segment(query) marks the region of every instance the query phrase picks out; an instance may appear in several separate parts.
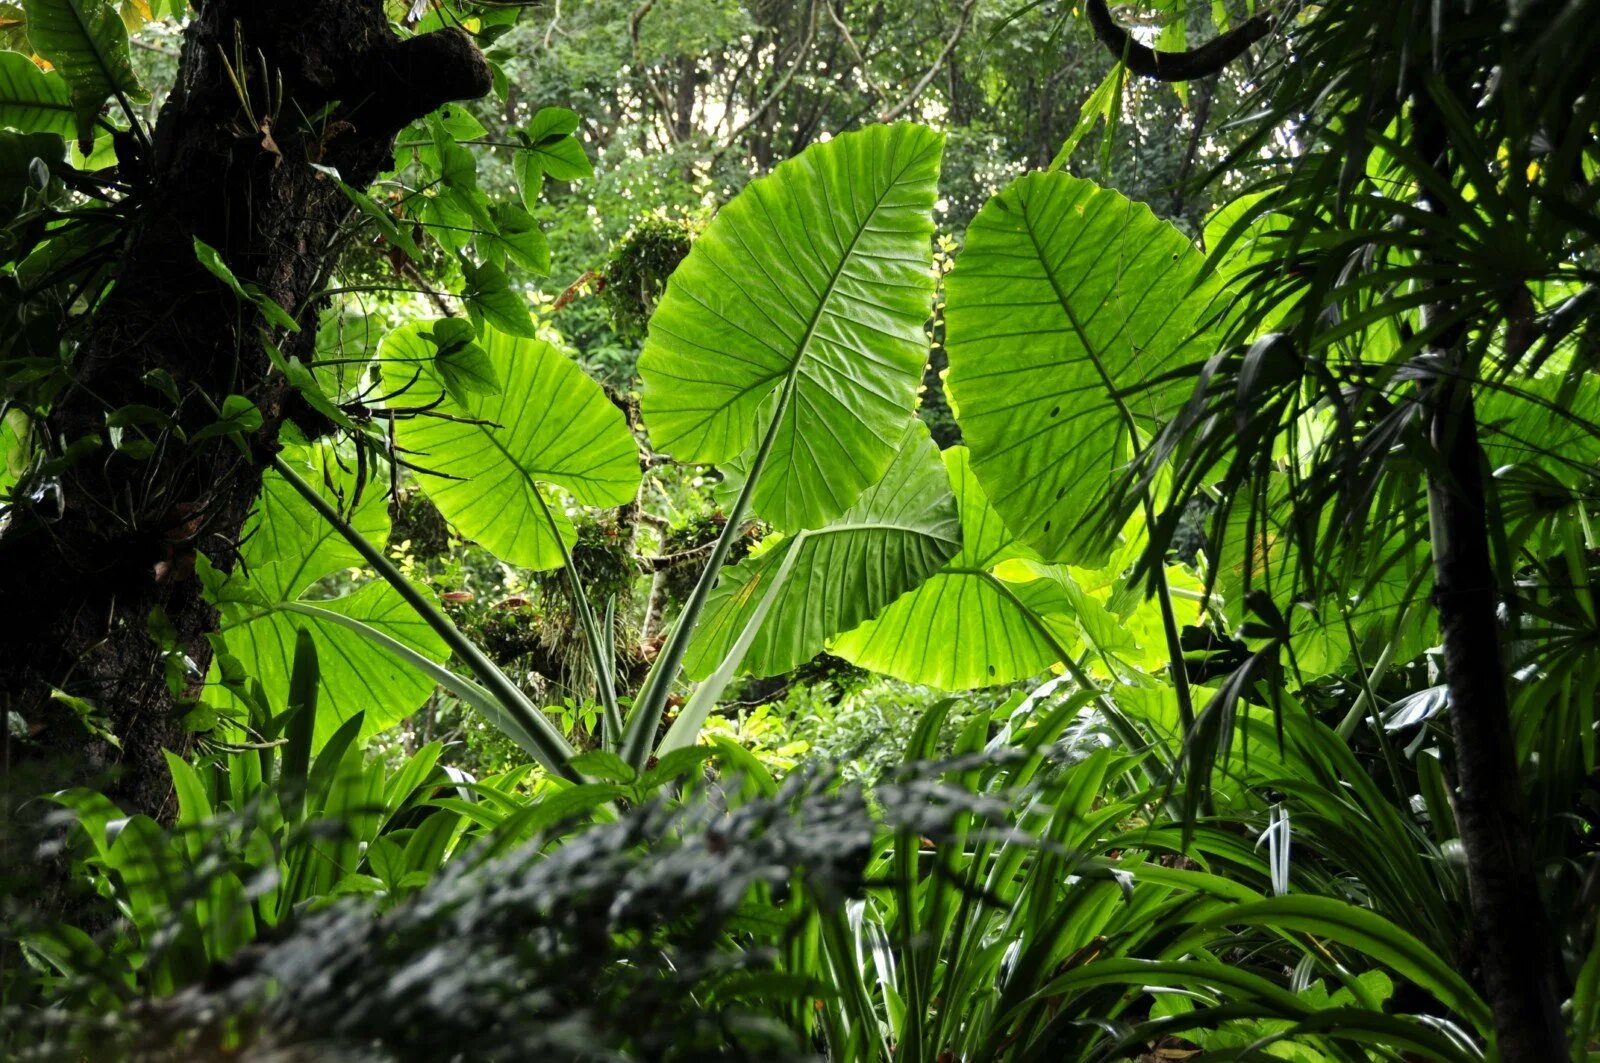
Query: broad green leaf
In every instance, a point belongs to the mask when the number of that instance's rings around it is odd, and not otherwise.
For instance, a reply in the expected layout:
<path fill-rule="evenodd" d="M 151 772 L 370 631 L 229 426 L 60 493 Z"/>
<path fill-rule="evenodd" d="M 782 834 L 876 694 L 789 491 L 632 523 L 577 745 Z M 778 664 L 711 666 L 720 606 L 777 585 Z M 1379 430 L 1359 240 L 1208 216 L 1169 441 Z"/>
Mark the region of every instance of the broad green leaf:
<path fill-rule="evenodd" d="M 425 334 L 436 350 L 433 362 L 434 372 L 448 394 L 459 403 L 466 403 L 472 394 L 494 394 L 500 390 L 498 376 L 488 354 L 478 342 L 477 332 L 471 323 L 459 318 L 445 318 L 435 322 L 431 331 Z"/>
<path fill-rule="evenodd" d="M 439 110 L 438 117 L 440 123 L 453 139 L 459 142 L 477 139 L 487 135 L 487 130 L 477 118 L 464 107 L 458 104 L 449 104 Z"/>
<path fill-rule="evenodd" d="M 754 447 L 765 431 L 773 404 L 790 395 L 767 464 L 754 492 L 754 510 L 786 532 L 819 527 L 843 512 L 888 469 L 911 413 L 928 348 L 923 326 L 931 311 L 932 214 L 943 139 L 921 125 L 873 126 L 812 147 L 751 184 L 720 212 L 673 275 L 653 317 L 640 363 L 643 410 L 657 448 L 687 462 L 725 462 Z"/>
<path fill-rule="evenodd" d="M 119 93 L 132 102 L 146 102 L 150 98 L 139 83 L 130 60 L 127 30 L 117 12 L 107 0 L 24 0 L 30 45 L 58 70 L 70 89 L 79 146 L 86 153 L 90 150 L 100 110 L 107 98 Z"/>
<path fill-rule="evenodd" d="M 1038 674 L 1060 659 L 1053 635 L 1015 587 L 997 577 L 992 570 L 1010 560 L 1037 556 L 1014 541 L 987 500 L 972 471 L 965 447 L 953 447 L 942 454 L 956 496 L 962 532 L 962 549 L 938 572 L 917 588 L 893 602 L 882 614 L 832 641 L 830 651 L 860 666 L 905 680 L 953 690 L 1003 684 Z"/>
<path fill-rule="evenodd" d="M 189 442 L 194 443 L 205 439 L 228 434 L 248 434 L 259 429 L 263 422 L 261 411 L 252 401 L 245 396 L 234 394 L 226 397 L 220 409 L 218 420 L 201 428 L 190 436 Z"/>
<path fill-rule="evenodd" d="M 579 124 L 578 114 L 565 108 L 551 107 L 541 109 L 527 127 L 516 134 L 526 147 L 514 156 L 513 166 L 524 204 L 530 207 L 537 201 L 546 174 L 558 180 L 570 182 L 593 176 L 593 168 L 579 141 L 573 136 Z"/>
<path fill-rule="evenodd" d="M 70 87 L 59 74 L 44 72 L 21 52 L 0 51 L 0 125 L 24 132 L 54 133 L 65 138 L 73 136 L 75 129 L 74 111 Z"/>
<path fill-rule="evenodd" d="M 464 212 L 478 228 L 492 231 L 493 223 L 488 212 L 488 201 L 477 181 L 477 160 L 471 151 L 460 146 L 436 115 L 430 122 L 432 138 L 432 152 L 424 151 L 424 157 L 436 165 L 442 184 L 440 198 L 448 197 L 460 211 Z"/>
<path fill-rule="evenodd" d="M 313 639 L 321 674 L 314 742 L 319 747 L 348 719 L 363 712 L 362 735 L 377 733 L 420 707 L 434 687 L 434 680 L 352 628 L 350 621 L 396 641 L 435 663 L 447 659 L 449 649 L 394 589 L 382 581 L 372 581 L 341 597 L 318 595 L 320 581 L 337 572 L 362 565 L 362 558 L 277 472 L 266 473 L 257 510 L 245 528 L 240 569 L 226 578 L 205 565 L 200 572 L 209 597 L 221 613 L 220 638 L 248 675 L 259 681 L 276 712 L 288 705 L 298 630 L 306 630 Z M 381 492 L 371 483 L 351 511 L 354 477 L 341 471 L 326 446 L 287 451 L 286 458 L 307 466 L 306 475 L 332 502 L 344 496 L 341 506 L 358 532 L 371 541 L 383 543 L 388 533 L 388 516 Z"/>
<path fill-rule="evenodd" d="M 1192 338 L 1212 288 L 1192 294 L 1205 260 L 1177 230 L 1119 194 L 1062 173 L 1039 173 L 1017 180 L 985 206 L 968 229 L 967 242 L 948 280 L 946 330 L 953 404 L 980 483 L 1013 533 L 1048 558 L 1096 568 L 1107 557 L 1105 502 L 1142 435 L 1154 431 L 1190 394 L 1185 381 L 1159 380 L 1162 374 L 1211 352 Z"/>
<path fill-rule="evenodd" d="M 292 599 L 300 596 L 319 580 L 341 570 L 362 567 L 362 556 L 333 528 L 314 516 L 312 509 L 283 477 L 270 473 L 263 478 L 262 491 L 241 547 L 241 558 L 252 588 L 270 599 Z M 344 471 L 326 446 L 290 449 L 289 453 L 330 501 L 335 501 L 355 530 L 372 542 L 384 542 L 390 523 L 379 486 L 370 484 L 353 506 L 354 478 Z"/>
<path fill-rule="evenodd" d="M 742 671 L 766 676 L 787 671 L 820 653 L 829 637 L 859 625 L 934 573 L 959 550 L 961 529 L 955 502 L 937 451 L 924 425 L 915 419 L 907 430 L 899 454 L 882 480 L 866 491 L 844 515 L 822 528 L 798 533 L 723 573 L 685 658 L 688 676 L 702 679 L 718 665 L 741 634 L 789 554 L 797 554 L 764 623 L 744 657 Z"/>
<path fill-rule="evenodd" d="M 8 411 L 0 421 L 0 502 L 7 497 L 25 470 L 31 458 L 31 422 L 23 411 L 14 409 Z"/>
<path fill-rule="evenodd" d="M 536 569 L 560 567 L 563 556 L 549 524 L 552 517 L 569 547 L 576 537 L 560 502 L 541 497 L 535 484 L 556 485 L 585 506 L 610 507 L 631 503 L 641 482 L 637 445 L 622 413 L 576 363 L 547 341 L 512 337 L 489 329 L 479 341 L 501 389 L 495 394 L 444 395 L 438 411 L 456 419 L 423 416 L 396 421 L 397 440 L 419 466 L 446 474 L 419 477 L 430 498 L 459 531 L 508 563 Z M 398 379 L 409 379 L 415 366 L 423 378 L 404 398 L 407 405 L 428 403 L 446 390 L 435 369 L 436 348 L 425 335 L 426 323 L 410 323 L 390 333 L 381 344 L 381 356 Z"/>
<path fill-rule="evenodd" d="M 539 276 L 546 276 L 550 270 L 550 248 L 544 235 L 531 215 L 515 204 L 507 203 L 494 206 L 493 215 L 496 227 L 495 236 L 480 241 L 480 247 L 489 261 L 502 266 L 504 258 L 508 258 L 522 268 Z"/>
<path fill-rule="evenodd" d="M 537 329 L 532 319 L 525 296 L 520 289 L 512 289 L 504 270 L 491 262 L 475 264 L 463 257 L 461 264 L 465 281 L 462 297 L 466 303 L 469 315 L 480 329 L 487 327 L 516 336 L 531 338 L 537 335 Z"/>

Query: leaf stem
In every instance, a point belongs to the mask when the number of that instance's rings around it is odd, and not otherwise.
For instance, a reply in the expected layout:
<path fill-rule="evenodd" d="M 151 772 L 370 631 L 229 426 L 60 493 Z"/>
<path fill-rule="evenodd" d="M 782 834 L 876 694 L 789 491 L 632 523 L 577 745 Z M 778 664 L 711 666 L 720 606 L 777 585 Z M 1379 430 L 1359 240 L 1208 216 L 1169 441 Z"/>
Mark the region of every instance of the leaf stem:
<path fill-rule="evenodd" d="M 559 548 L 573 601 L 587 644 L 603 711 L 603 741 L 606 749 L 615 749 L 623 733 L 623 722 L 617 699 L 614 676 L 610 658 L 601 639 L 593 612 L 570 551 L 561 535 L 553 514 L 538 485 L 529 478 L 529 487 Z"/>
<path fill-rule="evenodd" d="M 637 770 L 641 771 L 648 757 L 652 741 L 664 711 L 667 696 L 676 677 L 705 603 L 717 581 L 733 540 L 738 536 L 756 484 L 768 458 L 795 389 L 799 358 L 786 379 L 770 422 L 748 471 L 746 479 L 708 560 L 665 645 L 646 679 L 627 722 L 621 756 Z"/>
<path fill-rule="evenodd" d="M 344 519 L 335 508 L 279 455 L 273 455 L 272 466 L 307 501 L 418 614 L 468 666 L 504 710 L 541 752 L 539 759 L 549 770 L 576 782 L 583 782 L 582 776 L 568 763 L 574 751 L 532 702 L 441 610 L 416 588 L 382 552 Z"/>

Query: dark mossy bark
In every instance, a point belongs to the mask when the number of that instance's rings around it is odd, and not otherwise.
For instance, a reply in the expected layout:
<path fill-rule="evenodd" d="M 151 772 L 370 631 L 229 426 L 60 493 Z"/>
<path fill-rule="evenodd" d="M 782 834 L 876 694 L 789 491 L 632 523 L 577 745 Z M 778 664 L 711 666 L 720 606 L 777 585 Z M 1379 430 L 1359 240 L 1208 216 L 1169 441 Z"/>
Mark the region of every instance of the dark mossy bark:
<path fill-rule="evenodd" d="M 491 88 L 487 64 L 468 35 L 453 29 L 402 40 L 390 28 L 380 0 L 207 0 L 187 31 L 176 86 L 161 111 L 146 157 L 133 158 L 131 138 L 122 145 L 124 178 L 135 186 L 133 220 L 116 255 L 114 287 L 84 326 L 72 356 L 72 383 L 48 416 L 47 434 L 57 444 L 100 438 L 102 446 L 63 474 L 58 501 L 17 510 L 0 537 L 0 633 L 8 656 L 0 663 L 0 696 L 36 729 L 33 739 L 11 756 L 32 759 L 31 777 L 59 786 L 95 780 L 128 809 L 162 817 L 170 812 L 170 788 L 161 749 L 184 750 L 187 735 L 181 722 L 183 696 L 192 692 L 211 657 L 206 635 L 215 626 L 194 575 L 196 553 L 227 569 L 287 419 L 318 429 L 302 402 L 275 372 L 261 339 L 261 318 L 196 261 L 196 238 L 218 249 L 236 276 L 255 285 L 295 315 L 300 333 L 279 336 L 285 353 L 311 360 L 318 302 L 352 209 L 327 167 L 354 188 L 365 188 L 388 166 L 397 131 L 448 101 L 480 97 Z M 117 453 L 107 444 L 108 411 L 136 403 L 168 411 L 190 431 L 216 419 L 213 404 L 240 393 L 261 408 L 263 423 L 245 451 L 227 439 L 172 446 L 141 462 Z M 176 632 L 176 648 L 192 661 L 191 689 L 174 695 L 165 680 L 162 650 L 150 636 L 152 611 L 160 611 Z M 94 702 L 121 740 L 120 750 L 94 739 L 49 693 L 58 688 Z M 181 399 L 176 403 L 151 380 L 171 379 Z M 247 84 L 248 110 L 229 66 Z"/>

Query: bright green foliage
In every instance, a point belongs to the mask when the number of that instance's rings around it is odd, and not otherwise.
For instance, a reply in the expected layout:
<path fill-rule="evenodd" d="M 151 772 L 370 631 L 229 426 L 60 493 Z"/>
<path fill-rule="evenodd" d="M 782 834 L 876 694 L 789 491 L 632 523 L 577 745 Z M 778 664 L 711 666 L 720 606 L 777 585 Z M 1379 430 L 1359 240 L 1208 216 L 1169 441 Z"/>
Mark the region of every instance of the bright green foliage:
<path fill-rule="evenodd" d="M 26 939 L 23 947 L 64 975 L 97 974 L 164 995 L 201 980 L 206 972 L 275 927 L 291 925 L 298 914 L 343 895 L 366 894 L 392 905 L 426 883 L 456 846 L 472 836 L 475 805 L 505 799 L 527 772 L 521 771 L 476 783 L 466 798 L 440 798 L 449 777 L 439 763 L 442 747 L 432 742 L 391 770 L 367 759 L 357 737 L 363 726 L 359 716 L 346 721 L 314 755 L 312 739 L 319 713 L 317 641 L 303 634 L 293 642 L 294 685 L 286 705 L 251 704 L 251 727 L 270 745 L 218 753 L 193 765 L 169 752 L 166 756 L 176 798 L 176 824 L 165 830 L 145 815 L 127 818 L 103 796 L 79 789 L 53 795 L 77 820 L 73 841 L 90 885 L 129 917 L 132 931 L 101 945 L 65 925 Z"/>
<path fill-rule="evenodd" d="M 899 678 L 953 690 L 1009 683 L 1035 675 L 1061 658 L 1049 634 L 1012 586 L 995 576 L 994 569 L 1009 560 L 1037 556 L 1013 539 L 987 500 L 970 465 L 966 448 L 955 446 L 942 454 L 959 507 L 962 549 L 920 587 L 895 601 L 880 616 L 831 641 L 831 651 L 861 666 Z"/>
<path fill-rule="evenodd" d="M 524 203 L 531 208 L 537 202 L 545 176 L 568 182 L 594 177 L 594 171 L 581 143 L 572 135 L 578 128 L 579 116 L 566 108 L 551 107 L 540 109 L 526 129 L 516 131 L 523 148 L 514 157 L 514 167 Z"/>
<path fill-rule="evenodd" d="M 0 125 L 26 131 L 55 133 L 65 138 L 74 135 L 75 121 L 70 87 L 60 75 L 43 71 L 28 57 L 18 52 L 0 51 Z"/>
<path fill-rule="evenodd" d="M 1205 262 L 1182 235 L 1143 206 L 1088 181 L 1053 172 L 1023 177 L 991 201 L 974 220 L 949 280 L 946 314 L 952 400 L 979 479 L 1000 515 L 1019 538 L 1052 559 L 1097 567 L 1107 555 L 1106 499 L 1135 450 L 1187 396 L 1186 385 L 1162 375 L 1209 350 L 1193 338 L 1207 304 L 1206 292 L 1190 294 Z"/>
<path fill-rule="evenodd" d="M 507 562 L 535 569 L 559 568 L 563 560 L 562 542 L 570 547 L 577 539 L 563 502 L 545 498 L 539 485 L 559 487 L 581 506 L 611 507 L 631 502 L 641 481 L 636 445 L 622 413 L 565 353 L 549 342 L 486 330 L 480 343 L 456 338 L 437 342 L 445 322 L 408 324 L 386 336 L 381 347 L 382 362 L 393 379 L 405 380 L 420 372 L 420 382 L 400 402 L 426 406 L 442 399 L 436 409 L 442 416 L 417 416 L 397 420 L 397 439 L 418 465 L 442 475 L 420 474 L 420 481 L 430 497 L 463 536 L 473 539 Z M 453 384 L 469 372 L 450 365 L 471 366 L 476 385 Z"/>
<path fill-rule="evenodd" d="M 741 671 L 759 675 L 781 674 L 821 653 L 827 638 L 856 626 L 932 575 L 959 550 L 961 532 L 956 505 L 937 451 L 922 423 L 913 421 L 884 479 L 863 493 L 847 512 L 823 527 L 784 537 L 758 554 L 723 573 L 692 643 L 684 666 L 690 678 L 704 679 L 722 660 L 750 622 L 762 599 L 771 592 L 777 595 L 743 658 Z M 784 581 L 775 592 L 773 582 Z"/>
<path fill-rule="evenodd" d="M 756 447 L 777 400 L 783 409 L 767 471 L 755 489 L 754 510 L 787 532 L 819 527 L 845 511 L 888 467 L 909 417 L 927 348 L 923 331 L 933 289 L 930 240 L 942 137 L 918 125 L 867 128 L 815 146 L 756 181 L 719 213 L 670 280 L 641 355 L 642 407 L 656 447 L 682 461 L 722 463 Z"/>
<path fill-rule="evenodd" d="M 94 139 L 100 109 L 109 96 L 118 95 L 132 102 L 146 102 L 149 98 L 138 81 L 131 64 L 126 26 L 108 0 L 24 0 L 30 43 L 36 51 L 51 63 L 70 87 L 76 133 L 80 147 L 86 154 Z"/>
<path fill-rule="evenodd" d="M 268 476 L 229 575 L 200 559 L 198 576 L 222 618 L 209 685 L 195 684 L 161 609 L 144 619 L 197 736 L 191 760 L 168 756 L 178 821 L 171 831 L 82 790 L 54 795 L 77 816 L 75 873 L 128 920 L 101 941 L 68 926 L 21 939 L 48 989 L 105 976 L 85 1014 L 123 1016 L 130 1000 L 206 1008 L 212 981 L 270 982 L 265 1037 L 351 1036 L 405 1054 L 417 1023 L 528 1042 L 573 1036 L 559 942 L 578 943 L 587 977 L 576 1005 L 620 1057 L 693 1053 L 669 1035 L 656 1054 L 596 1001 L 676 999 L 697 1037 L 731 1015 L 756 1038 L 845 1061 L 1104 1060 L 1182 1053 L 1320 1063 L 1496 1059 L 1494 1021 L 1469 938 L 1470 807 L 1434 618 L 1461 598 L 1429 593 L 1452 534 L 1426 496 L 1453 488 L 1440 452 L 1476 433 L 1492 478 L 1482 509 L 1496 573 L 1487 643 L 1501 643 L 1536 890 L 1555 918 L 1551 971 L 1580 1061 L 1600 1023 L 1600 963 L 1590 919 L 1598 657 L 1594 331 L 1593 113 L 1570 123 L 1571 75 L 1516 72 L 1518 13 L 1487 46 L 1477 12 L 1421 32 L 1426 4 L 1391 4 L 1392 25 L 1327 4 L 1280 26 L 1257 73 L 1273 117 L 1219 173 L 1255 184 L 1200 228 L 1182 176 L 1214 163 L 1230 75 L 1195 90 L 1184 170 L 1141 165 L 1140 183 L 1172 187 L 1172 226 L 1121 193 L 1059 170 L 1100 121 L 1151 128 L 1153 87 L 1114 61 L 1048 173 L 994 155 L 1004 128 L 889 98 L 920 71 L 928 13 L 892 2 L 855 67 L 872 107 L 936 121 L 846 130 L 833 80 L 864 2 L 814 6 L 603 0 L 548 24 L 546 44 L 603 26 L 580 91 L 506 81 L 539 60 L 495 40 L 518 20 L 515 7 L 386 4 L 400 36 L 462 21 L 488 51 L 500 105 L 451 104 L 400 133 L 395 171 L 367 190 L 337 184 L 354 208 L 327 290 L 281 307 L 196 241 L 197 262 L 278 330 L 360 308 L 382 348 L 325 330 L 264 354 L 282 376 L 205 394 L 200 427 L 131 401 L 79 441 L 56 439 L 49 405 L 71 381 L 70 343 L 97 314 L 144 179 L 123 147 L 72 173 L 61 136 L 93 136 L 108 95 L 137 95 L 125 40 L 106 0 L 28 0 L 29 31 L 60 73 L 0 52 L 0 251 L 0 284 L 31 299 L 8 330 L 0 467 L 6 506 L 41 505 L 74 461 L 152 462 L 164 447 L 277 431 L 277 398 L 301 396 L 332 439 L 291 448 Z M 878 689 L 823 651 L 901 682 L 871 706 L 910 739 L 901 771 L 880 773 L 869 802 L 804 764 L 785 712 Z M 1056 53 L 1059 26 L 964 2 L 944 72 L 951 107 L 1057 111 L 997 74 L 1021 52 Z M 426 742 L 472 709 L 542 764 L 485 779 L 471 745 Z M 949 353 L 949 400 L 965 442 L 942 452 L 914 415 L 932 337 Z M 559 243 L 550 290 L 552 215 L 596 246 L 633 224 L 660 259 L 631 272 Z M 755 101 L 782 76 L 766 55 L 793 55 L 794 86 L 755 106 L 710 107 L 745 46 Z M 388 548 L 387 487 L 406 482 L 433 546 Z M 1180 49 L 1207 17 L 1179 0 L 1149 3 L 1157 45 Z M 101 708 L 73 688 L 54 704 L 112 742 Z M 1413 84 L 1422 63 L 1470 53 L 1479 73 Z M 643 425 L 630 423 L 634 330 L 651 320 L 638 367 Z M 230 1013 L 219 1045 L 258 1049 L 248 1015 Z M 1337 110 L 1276 93 L 1299 80 L 1345 101 Z M 282 977 L 309 938 L 326 962 L 308 978 Z M 860 718 L 819 745 L 846 754 L 874 721 Z M 603 190 L 578 211 L 562 183 L 597 177 Z M 1541 114 L 1516 114 L 1518 93 L 1548 77 Z M 179 402 L 173 374 L 147 374 L 148 393 Z M 623 325 L 595 329 L 605 284 Z M 927 704 L 930 688 L 995 692 Z M 621 511 L 576 530 L 579 510 Z"/>
<path fill-rule="evenodd" d="M 326 578 L 362 564 L 361 556 L 314 512 L 279 475 L 267 473 L 256 514 L 246 528 L 240 570 L 226 577 L 213 571 L 207 579 L 207 592 L 222 614 L 220 644 L 247 676 L 260 682 L 269 701 L 279 703 L 288 691 L 297 629 L 311 632 L 322 664 L 323 711 L 318 714 L 315 743 L 319 748 L 346 720 L 363 713 L 362 735 L 371 735 L 393 725 L 421 705 L 433 688 L 434 680 L 414 670 L 362 633 L 362 628 L 398 642 L 437 662 L 449 655 L 442 641 L 391 586 L 373 581 L 344 596 L 330 597 L 320 583 Z M 329 499 L 354 507 L 349 519 L 367 537 L 381 542 L 388 532 L 388 518 L 381 492 L 370 483 L 356 500 L 354 478 L 342 473 L 329 447 L 315 447 L 293 457 Z"/>

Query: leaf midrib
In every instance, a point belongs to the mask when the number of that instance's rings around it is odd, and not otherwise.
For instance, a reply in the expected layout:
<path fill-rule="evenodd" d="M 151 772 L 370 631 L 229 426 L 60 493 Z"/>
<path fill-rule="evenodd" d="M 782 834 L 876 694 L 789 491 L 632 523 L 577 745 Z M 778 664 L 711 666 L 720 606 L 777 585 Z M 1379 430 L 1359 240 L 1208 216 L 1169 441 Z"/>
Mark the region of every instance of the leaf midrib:
<path fill-rule="evenodd" d="M 1041 264 L 1045 276 L 1072 329 L 1079 339 L 1089 360 L 1095 369 L 1108 396 L 1116 405 L 1131 436 L 1137 433 L 1137 423 L 1131 410 L 1123 400 L 1103 362 L 1101 353 L 1090 340 L 1085 328 L 1076 315 L 1065 292 L 1059 283 L 1049 258 L 1039 241 L 1032 217 L 1024 204 L 1022 216 L 1029 239 Z"/>
<path fill-rule="evenodd" d="M 802 365 L 806 360 L 817 329 L 861 238 L 882 207 L 889 194 L 899 185 L 905 174 L 920 160 L 919 156 L 906 162 L 902 167 L 885 185 L 868 214 L 855 229 L 849 244 L 842 253 L 837 267 L 830 271 L 828 283 L 820 295 L 804 333 L 797 343 L 794 357 L 787 369 L 764 376 L 751 386 L 710 411 L 707 420 L 724 412 L 733 404 L 781 379 L 784 392 L 792 391 Z M 726 317 L 719 314 L 719 318 L 726 321 Z"/>

